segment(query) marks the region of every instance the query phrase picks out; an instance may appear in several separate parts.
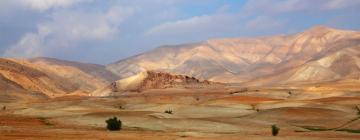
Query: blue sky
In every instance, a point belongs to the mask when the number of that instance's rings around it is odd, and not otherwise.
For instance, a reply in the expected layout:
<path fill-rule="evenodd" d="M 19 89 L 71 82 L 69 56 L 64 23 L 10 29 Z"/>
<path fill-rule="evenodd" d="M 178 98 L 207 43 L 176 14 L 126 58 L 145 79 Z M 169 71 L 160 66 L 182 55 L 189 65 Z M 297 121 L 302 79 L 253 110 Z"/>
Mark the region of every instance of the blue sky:
<path fill-rule="evenodd" d="M 28 58 L 42 56 L 93 63 L 106 64 L 131 56 L 147 51 L 162 45 L 198 42 L 213 38 L 240 37 L 249 37 L 296 33 L 317 25 L 324 25 L 336 28 L 356 30 L 360 30 L 360 19 L 357 14 L 360 13 L 360 0 L 254 0 L 250 1 L 244 0 L 1 0 L 0 5 L 0 53 L 2 57 Z"/>

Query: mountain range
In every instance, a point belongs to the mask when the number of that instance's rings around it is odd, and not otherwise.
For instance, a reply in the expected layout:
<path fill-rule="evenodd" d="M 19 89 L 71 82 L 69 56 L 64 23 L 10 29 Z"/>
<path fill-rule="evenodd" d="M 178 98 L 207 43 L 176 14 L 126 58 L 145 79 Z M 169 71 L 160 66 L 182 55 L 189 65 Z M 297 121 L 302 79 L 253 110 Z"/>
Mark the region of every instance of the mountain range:
<path fill-rule="evenodd" d="M 359 75 L 360 59 L 359 55 L 360 51 L 360 32 L 333 29 L 323 26 L 317 26 L 300 33 L 292 35 L 251 38 L 238 38 L 218 39 L 210 40 L 200 43 L 189 44 L 161 47 L 145 53 L 116 62 L 107 66 L 107 69 L 120 76 L 125 77 L 147 70 L 155 70 L 187 75 L 202 79 L 207 79 L 214 81 L 228 83 L 245 83 L 251 81 L 259 81 L 258 85 L 269 84 L 280 84 L 296 82 L 316 81 L 319 82 L 324 81 L 345 79 L 349 78 L 354 79 L 359 79 Z"/>
<path fill-rule="evenodd" d="M 237 38 L 215 39 L 197 43 L 167 46 L 163 46 L 141 54 L 106 65 L 90 64 L 42 57 L 23 60 L 10 58 L 0 58 L 0 89 L 6 92 L 1 93 L 1 97 L 15 98 L 7 95 L 7 92 L 11 93 L 24 94 L 30 92 L 34 94 L 26 94 L 37 96 L 41 93 L 51 97 L 55 96 L 70 95 L 95 95 L 91 93 L 115 83 L 125 83 L 120 81 L 127 81 L 127 85 L 132 80 L 122 80 L 145 72 L 152 71 L 167 73 L 174 75 L 184 75 L 198 79 L 201 81 L 206 80 L 224 83 L 235 83 L 250 86 L 288 85 L 310 83 L 318 83 L 348 81 L 360 81 L 360 32 L 335 29 L 323 26 L 317 26 L 300 33 L 289 35 L 274 36 L 251 38 Z"/>

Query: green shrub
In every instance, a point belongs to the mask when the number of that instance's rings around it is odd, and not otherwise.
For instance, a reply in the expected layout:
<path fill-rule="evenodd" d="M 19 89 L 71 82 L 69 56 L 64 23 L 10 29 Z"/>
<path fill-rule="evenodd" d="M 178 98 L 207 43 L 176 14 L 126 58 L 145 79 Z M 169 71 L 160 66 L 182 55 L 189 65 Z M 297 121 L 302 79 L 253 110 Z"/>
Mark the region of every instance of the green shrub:
<path fill-rule="evenodd" d="M 281 129 L 276 126 L 277 125 L 272 125 L 272 134 L 273 136 L 277 136 L 280 130 Z"/>
<path fill-rule="evenodd" d="M 117 117 L 112 117 L 114 118 L 108 118 L 110 119 L 106 120 L 107 125 L 107 129 L 111 131 L 117 131 L 121 129 L 122 125 L 122 124 L 121 120 L 118 120 Z"/>
<path fill-rule="evenodd" d="M 44 124 L 48 126 L 52 126 L 55 125 L 51 123 L 48 119 L 49 118 L 43 117 L 39 117 L 38 119 Z"/>
<path fill-rule="evenodd" d="M 335 131 L 344 131 L 350 133 L 360 133 L 360 130 L 352 129 L 340 129 Z"/>
<path fill-rule="evenodd" d="M 165 110 L 164 113 L 171 114 L 172 114 L 172 110 Z"/>

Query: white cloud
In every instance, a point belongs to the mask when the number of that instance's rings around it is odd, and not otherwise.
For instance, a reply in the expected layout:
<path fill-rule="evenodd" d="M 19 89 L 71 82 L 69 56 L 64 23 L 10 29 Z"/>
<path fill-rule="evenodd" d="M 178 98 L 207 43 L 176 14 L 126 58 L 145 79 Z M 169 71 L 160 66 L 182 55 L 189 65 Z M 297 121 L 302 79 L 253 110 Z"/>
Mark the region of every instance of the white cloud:
<path fill-rule="evenodd" d="M 235 15 L 231 15 L 223 13 L 219 13 L 221 14 L 209 15 L 197 16 L 186 19 L 169 22 L 158 25 L 152 28 L 145 32 L 145 35 L 149 36 L 150 35 L 168 35 L 172 36 L 183 35 L 187 36 L 198 35 L 202 35 L 206 34 L 208 35 L 221 32 L 224 32 L 237 29 L 234 25 L 238 19 L 239 18 Z"/>
<path fill-rule="evenodd" d="M 30 8 L 35 10 L 44 11 L 52 8 L 61 7 L 65 7 L 70 6 L 74 4 L 86 1 L 90 1 L 88 0 L 17 0 L 19 3 L 25 6 L 30 7 Z"/>
<path fill-rule="evenodd" d="M 181 37 L 181 35 L 185 36 L 194 35 L 192 34 L 201 35 L 208 34 L 216 32 L 232 32 L 228 30 L 235 30 L 244 32 L 248 32 L 253 29 L 262 30 L 265 32 L 268 31 L 273 31 L 274 28 L 284 28 L 283 26 L 287 23 L 279 18 L 273 18 L 281 14 L 285 14 L 293 12 L 317 11 L 326 10 L 332 10 L 342 8 L 347 8 L 353 6 L 359 5 L 359 0 L 318 0 L 314 1 L 296 0 L 283 0 L 279 1 L 269 0 L 252 0 L 247 2 L 243 8 L 237 13 L 232 13 L 227 11 L 228 5 L 223 5 L 225 6 L 219 8 L 216 13 L 212 15 L 208 15 L 196 16 L 185 19 L 167 22 L 158 25 L 146 31 L 144 35 L 155 35 L 159 36 L 164 35 L 177 36 Z M 243 26 L 241 30 L 238 26 Z M 202 34 L 199 32 L 205 32 Z"/>
<path fill-rule="evenodd" d="M 359 6 L 360 5 L 360 1 L 358 0 L 329 0 L 327 4 L 326 2 L 325 5 L 324 4 L 323 9 L 330 9 L 328 10 L 337 9 L 346 8 L 355 6 Z"/>
<path fill-rule="evenodd" d="M 279 20 L 274 19 L 270 17 L 263 16 L 259 16 L 252 20 L 248 21 L 247 26 L 246 24 L 246 28 L 253 30 L 267 30 L 277 28 L 283 27 L 284 26 L 284 22 L 282 22 Z"/>
<path fill-rule="evenodd" d="M 134 13 L 133 9 L 129 8 L 115 7 L 115 6 L 110 8 L 104 12 L 91 12 L 69 10 L 65 10 L 54 12 L 51 16 L 50 20 L 42 23 L 38 24 L 37 31 L 36 33 L 26 33 L 16 44 L 11 46 L 8 50 L 5 51 L 4 56 L 11 57 L 24 57 L 22 58 L 41 56 L 46 50 L 63 48 L 66 47 L 74 47 L 79 43 L 85 41 L 98 41 L 107 40 L 119 34 L 119 26 L 123 20 Z"/>
<path fill-rule="evenodd" d="M 264 14 L 268 15 L 275 14 L 292 12 L 303 11 L 314 11 L 327 10 L 344 9 L 352 7 L 355 7 L 360 5 L 360 1 L 358 0 L 283 0 L 279 1 L 269 0 L 255 0 L 253 1 L 249 1 L 244 7 L 243 12 L 247 14 Z"/>
<path fill-rule="evenodd" d="M 42 49 L 43 42 L 43 38 L 37 34 L 32 33 L 28 33 L 24 35 L 18 43 L 12 46 L 7 50 L 5 51 L 3 55 L 6 57 L 19 57 L 24 58 L 40 56 L 43 54 Z"/>
<path fill-rule="evenodd" d="M 147 30 L 146 35 L 159 35 L 176 33 L 192 31 L 190 30 L 194 29 L 205 28 L 207 25 L 208 27 L 211 22 L 213 17 L 205 15 L 206 16 L 198 16 L 187 19 L 175 21 L 173 22 L 169 22 L 156 26 L 152 28 L 148 31 Z"/>

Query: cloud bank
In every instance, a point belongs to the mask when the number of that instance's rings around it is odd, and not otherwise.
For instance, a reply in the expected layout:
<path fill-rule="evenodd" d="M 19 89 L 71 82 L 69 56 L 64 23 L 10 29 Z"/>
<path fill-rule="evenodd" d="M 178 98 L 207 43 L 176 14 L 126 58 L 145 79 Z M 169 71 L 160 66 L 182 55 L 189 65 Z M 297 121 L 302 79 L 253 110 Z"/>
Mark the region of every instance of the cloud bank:
<path fill-rule="evenodd" d="M 135 0 L 110 0 L 106 1 L 100 0 L 13 0 L 11 1 L 0 1 L 0 23 L 0 29 L 4 32 L 0 32 L 0 53 L 5 57 L 27 58 L 41 56 L 57 57 L 63 59 L 100 63 L 107 63 L 149 50 L 160 45 L 203 41 L 211 38 L 261 36 L 300 31 L 313 26 L 321 24 L 335 27 L 360 30 L 360 20 L 356 13 L 360 12 L 360 1 L 356 0 L 272 0 L 240 1 L 222 1 L 218 0 L 210 1 L 175 0 L 155 0 L 151 1 Z"/>

